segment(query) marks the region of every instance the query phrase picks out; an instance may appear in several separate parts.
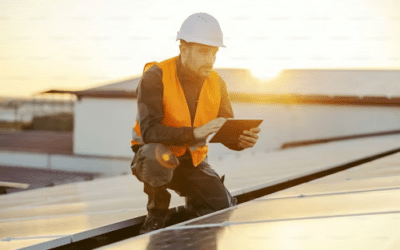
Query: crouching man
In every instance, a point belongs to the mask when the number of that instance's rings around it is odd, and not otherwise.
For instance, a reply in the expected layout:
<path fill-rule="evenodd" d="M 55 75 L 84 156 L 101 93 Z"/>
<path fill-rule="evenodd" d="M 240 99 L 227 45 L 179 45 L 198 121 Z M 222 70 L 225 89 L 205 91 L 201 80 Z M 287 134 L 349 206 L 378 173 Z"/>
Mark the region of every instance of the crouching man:
<path fill-rule="evenodd" d="M 199 216 L 235 205 L 235 202 L 218 175 L 207 162 L 208 148 L 205 141 L 209 135 L 216 132 L 224 123 L 227 118 L 233 118 L 233 112 L 228 96 L 226 84 L 213 68 L 219 47 L 223 47 L 223 35 L 217 20 L 213 17 L 204 13 L 198 13 L 190 16 L 184 21 L 178 35 L 180 55 L 158 63 L 147 63 L 138 88 L 138 119 L 134 129 L 134 138 L 132 142 L 132 148 L 135 152 L 135 157 L 131 169 L 138 179 L 144 183 L 144 191 L 148 196 L 147 210 L 148 214 L 142 227 L 140 233 L 144 233 L 164 227 L 171 196 L 167 189 L 174 190 L 180 195 L 185 197 L 187 209 Z M 259 128 L 244 131 L 238 144 L 225 146 L 233 150 L 241 150 L 252 147 L 257 143 Z"/>

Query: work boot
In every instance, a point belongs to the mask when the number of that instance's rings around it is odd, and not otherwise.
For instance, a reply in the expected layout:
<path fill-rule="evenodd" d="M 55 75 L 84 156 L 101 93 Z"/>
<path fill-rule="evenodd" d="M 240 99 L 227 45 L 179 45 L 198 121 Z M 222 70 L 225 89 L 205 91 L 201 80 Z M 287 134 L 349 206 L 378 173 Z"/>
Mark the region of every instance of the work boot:
<path fill-rule="evenodd" d="M 159 229 L 164 228 L 166 223 L 166 219 L 165 217 L 161 217 L 151 216 L 147 215 L 143 224 L 141 228 L 140 229 L 139 234 L 143 234 Z"/>

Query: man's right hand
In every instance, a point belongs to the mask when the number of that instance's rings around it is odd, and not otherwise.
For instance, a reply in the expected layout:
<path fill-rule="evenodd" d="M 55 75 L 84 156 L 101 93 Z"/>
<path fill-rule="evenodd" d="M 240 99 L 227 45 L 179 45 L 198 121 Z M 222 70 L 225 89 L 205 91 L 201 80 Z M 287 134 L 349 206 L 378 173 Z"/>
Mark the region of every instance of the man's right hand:
<path fill-rule="evenodd" d="M 225 123 L 226 119 L 227 118 L 220 117 L 211 121 L 200 127 L 195 128 L 194 131 L 194 135 L 196 140 L 205 139 L 211 134 L 217 132 L 224 123 Z"/>

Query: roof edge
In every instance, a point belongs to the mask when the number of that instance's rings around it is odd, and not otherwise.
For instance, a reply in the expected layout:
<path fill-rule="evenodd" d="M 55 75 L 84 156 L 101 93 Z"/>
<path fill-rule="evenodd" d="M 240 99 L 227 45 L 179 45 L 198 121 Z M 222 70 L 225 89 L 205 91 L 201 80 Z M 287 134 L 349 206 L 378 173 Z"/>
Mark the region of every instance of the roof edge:
<path fill-rule="evenodd" d="M 375 96 L 366 96 L 362 97 L 354 96 L 339 96 L 317 95 L 304 95 L 282 94 L 261 94 L 239 93 L 231 93 L 229 94 L 231 102 L 248 103 L 278 104 L 310 104 L 333 105 L 350 105 L 373 106 L 377 106 L 400 107 L 400 97 L 396 97 L 392 98 Z"/>
<path fill-rule="evenodd" d="M 270 94 L 229 92 L 230 101 L 241 103 L 252 103 L 275 104 L 310 104 L 333 105 L 350 105 L 373 106 L 400 107 L 400 97 L 391 97 L 393 98 L 378 96 L 366 96 L 362 97 L 354 96 L 340 96 L 318 95 L 285 94 Z M 79 100 L 86 97 L 99 98 L 130 99 L 136 99 L 137 95 L 135 91 L 73 91 L 51 90 L 42 93 L 67 93 L 76 95 Z"/>
<path fill-rule="evenodd" d="M 43 92 L 40 94 L 72 94 L 77 96 L 78 100 L 84 97 L 105 98 L 118 98 L 133 99 L 137 97 L 136 91 L 86 91 L 88 90 L 80 91 L 74 91 L 54 90 L 50 90 L 48 91 Z"/>

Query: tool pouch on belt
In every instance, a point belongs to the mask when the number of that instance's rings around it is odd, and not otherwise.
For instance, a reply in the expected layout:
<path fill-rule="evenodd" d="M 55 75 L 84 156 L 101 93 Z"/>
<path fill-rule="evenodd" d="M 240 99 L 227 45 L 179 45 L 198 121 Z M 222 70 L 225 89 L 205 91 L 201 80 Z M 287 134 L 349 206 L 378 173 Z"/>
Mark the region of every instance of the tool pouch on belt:
<path fill-rule="evenodd" d="M 173 174 L 174 169 L 179 165 L 179 161 L 168 148 L 162 144 L 156 143 L 149 143 L 151 144 L 146 144 L 140 147 L 136 153 L 134 158 L 131 164 L 132 173 L 136 176 L 139 181 L 147 183 L 152 186 L 156 187 L 164 185 L 171 181 Z"/>
<path fill-rule="evenodd" d="M 132 151 L 136 154 L 137 152 L 140 148 L 141 147 L 144 145 L 136 144 L 136 145 L 132 145 L 131 147 Z"/>

